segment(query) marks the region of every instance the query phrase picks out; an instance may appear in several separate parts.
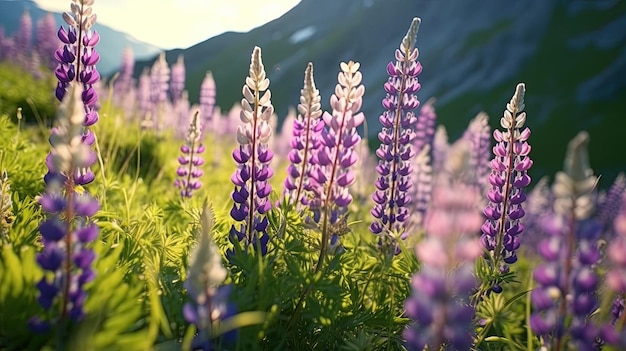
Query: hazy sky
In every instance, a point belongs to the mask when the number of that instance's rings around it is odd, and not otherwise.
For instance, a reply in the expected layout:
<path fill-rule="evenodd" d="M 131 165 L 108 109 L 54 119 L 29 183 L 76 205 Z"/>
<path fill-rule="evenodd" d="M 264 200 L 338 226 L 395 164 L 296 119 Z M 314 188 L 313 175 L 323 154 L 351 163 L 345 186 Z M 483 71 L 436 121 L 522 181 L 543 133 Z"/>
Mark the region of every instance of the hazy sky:
<path fill-rule="evenodd" d="M 226 31 L 248 31 L 280 16 L 295 6 L 301 0 L 269 0 L 265 1 L 253 0 L 96 0 L 92 8 L 97 14 L 99 23 L 130 34 L 137 39 L 167 49 L 179 47 L 184 48 Z M 57 0 L 34 0 L 44 10 L 60 12 L 69 11 L 70 7 L 70 1 Z"/>

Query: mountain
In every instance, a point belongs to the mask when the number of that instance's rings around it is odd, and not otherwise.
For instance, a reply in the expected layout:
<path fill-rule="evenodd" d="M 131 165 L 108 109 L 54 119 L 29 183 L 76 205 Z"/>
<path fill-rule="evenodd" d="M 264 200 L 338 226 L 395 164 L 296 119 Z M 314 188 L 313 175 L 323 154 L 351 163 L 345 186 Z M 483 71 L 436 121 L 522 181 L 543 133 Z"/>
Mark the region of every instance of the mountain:
<path fill-rule="evenodd" d="M 146 59 L 152 57 L 162 50 L 152 45 L 138 41 L 124 33 L 103 25 L 96 23 L 94 29 L 101 35 L 101 40 L 97 47 L 97 49 L 101 57 L 98 67 L 101 74 L 106 75 L 116 71 L 119 66 L 123 51 L 125 47 L 130 46 L 132 49 L 136 58 L 141 59 Z M 6 35 L 13 35 L 18 30 L 20 18 L 24 11 L 28 11 L 32 19 L 34 28 L 38 20 L 48 13 L 48 12 L 38 7 L 35 2 L 28 0 L 12 1 L 0 0 L 0 26 L 4 27 Z M 55 19 L 59 27 L 65 24 L 60 13 L 55 13 Z M 69 1 L 68 3 L 68 12 L 69 10 Z"/>
<path fill-rule="evenodd" d="M 405 33 L 413 16 L 423 19 L 417 40 L 422 66 L 420 100 L 437 97 L 436 107 L 440 123 L 446 126 L 452 140 L 459 137 L 469 120 L 482 110 L 489 114 L 491 126 L 495 127 L 518 82 L 525 82 L 527 87 L 526 104 L 535 164 L 532 174 L 535 179 L 543 175 L 551 175 L 561 169 L 567 142 L 583 129 L 591 133 L 590 158 L 592 166 L 602 177 L 602 185 L 606 186 L 618 172 L 626 170 L 626 155 L 623 142 L 626 120 L 624 116 L 626 97 L 626 0 L 532 0 L 516 1 L 484 0 L 480 2 L 419 0 L 305 0 L 281 17 L 247 33 L 225 33 L 186 49 L 167 52 L 168 62 L 173 63 L 180 54 L 184 55 L 187 68 L 187 85 L 192 101 L 197 99 L 199 86 L 207 70 L 213 71 L 217 86 L 217 102 L 225 110 L 241 98 L 241 87 L 248 72 L 250 54 L 255 45 L 263 48 L 263 60 L 271 82 L 272 98 L 279 116 L 285 116 L 289 105 L 296 105 L 307 61 L 314 62 L 316 82 L 323 98 L 323 108 L 328 109 L 328 100 L 335 84 L 340 61 L 360 61 L 366 87 L 363 109 L 367 117 L 371 141 L 379 128 L 378 115 L 382 112 L 383 84 L 387 78 L 385 68 Z M 136 64 L 138 72 L 151 61 Z"/>

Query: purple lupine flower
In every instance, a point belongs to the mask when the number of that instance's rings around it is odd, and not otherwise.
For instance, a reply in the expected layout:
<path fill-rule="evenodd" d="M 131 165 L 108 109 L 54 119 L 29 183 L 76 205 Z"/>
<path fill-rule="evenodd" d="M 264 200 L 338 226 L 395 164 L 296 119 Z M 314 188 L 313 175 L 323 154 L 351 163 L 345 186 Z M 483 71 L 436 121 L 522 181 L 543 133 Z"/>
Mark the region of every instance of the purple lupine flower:
<path fill-rule="evenodd" d="M 530 326 L 535 334 L 544 336 L 544 340 L 550 343 L 553 349 L 559 349 L 569 334 L 573 346 L 580 350 L 594 350 L 599 329 L 589 318 L 591 314 L 597 307 L 596 289 L 599 281 L 595 267 L 600 257 L 596 242 L 602 229 L 597 220 L 590 218 L 594 210 L 593 190 L 597 179 L 588 165 L 587 147 L 588 141 L 587 133 L 581 132 L 569 143 L 565 164 L 564 172 L 558 172 L 552 189 L 555 197 L 552 213 L 544 218 L 543 229 L 548 236 L 539 243 L 537 250 L 545 261 L 535 268 L 534 275 L 537 286 L 531 293 L 531 299 L 534 309 L 530 319 Z"/>
<path fill-rule="evenodd" d="M 421 227 L 429 203 L 431 187 L 429 183 L 433 169 L 431 164 L 432 156 L 442 161 L 445 159 L 445 154 L 440 154 L 435 147 L 435 135 L 436 115 L 434 107 L 435 98 L 430 98 L 421 106 L 420 111 L 417 117 L 417 121 L 415 127 L 415 137 L 413 141 L 413 148 L 417 154 L 422 153 L 424 149 L 428 150 L 426 154 L 422 156 L 422 161 L 427 160 L 428 164 L 414 164 L 411 176 L 411 183 L 415 185 L 408 190 L 408 194 L 411 198 L 409 219 L 406 227 L 416 229 Z M 445 145 L 447 149 L 447 134 L 441 134 L 441 128 L 439 130 L 437 142 L 440 142 L 442 136 L 446 136 Z M 428 170 L 427 176 L 417 167 L 427 167 L 423 170 Z M 421 185 L 418 189 L 418 184 Z"/>
<path fill-rule="evenodd" d="M 139 114 L 140 118 L 140 125 L 142 129 L 150 129 L 154 128 L 154 122 L 152 114 L 151 89 L 151 81 L 149 71 L 145 67 L 138 79 L 137 88 L 137 107 Z"/>
<path fill-rule="evenodd" d="M 205 148 L 201 141 L 202 130 L 198 116 L 198 112 L 196 112 L 193 117 L 188 129 L 188 132 L 185 144 L 181 148 L 182 155 L 178 159 L 180 165 L 177 171 L 178 178 L 175 182 L 175 187 L 181 189 L 180 194 L 182 198 L 190 198 L 195 190 L 198 190 L 202 184 L 199 179 L 204 173 L 200 166 L 204 164 L 204 160 L 201 155 Z"/>
<path fill-rule="evenodd" d="M 423 229 L 424 219 L 432 197 L 433 173 L 430 154 L 430 145 L 427 144 L 422 147 L 421 151 L 417 154 L 413 163 L 413 185 L 411 189 L 412 203 L 412 214 L 407 223 L 407 229 L 411 231 L 420 231 Z"/>
<path fill-rule="evenodd" d="M 304 81 L 304 85 L 301 91 L 300 102 L 298 106 L 298 115 L 293 121 L 293 137 L 291 140 L 291 150 L 288 155 L 290 163 L 287 169 L 287 176 L 284 182 L 285 189 L 284 197 L 287 202 L 295 204 L 297 208 L 308 205 L 309 193 L 311 189 L 310 175 L 313 169 L 311 161 L 313 155 L 321 145 L 320 137 L 324 124 L 320 118 L 322 114 L 321 107 L 321 98 L 318 90 L 315 85 L 313 74 L 313 64 L 309 62 L 305 71 Z"/>
<path fill-rule="evenodd" d="M 417 61 L 418 55 L 418 50 L 415 45 L 420 19 L 415 17 L 400 46 L 395 53 L 396 63 L 390 62 L 387 66 L 387 71 L 390 77 L 385 85 L 386 96 L 383 100 L 383 105 L 386 109 L 379 119 L 382 125 L 382 131 L 377 135 L 381 143 L 376 153 L 380 160 L 376 169 L 379 176 L 375 183 L 376 189 L 372 197 L 375 203 L 371 213 L 375 219 L 370 226 L 370 231 L 379 237 L 378 244 L 385 250 L 400 254 L 400 247 L 396 241 L 405 239 L 408 235 L 405 224 L 410 215 L 408 206 L 412 200 L 408 192 L 412 185 L 411 179 L 412 171 L 411 162 L 415 154 L 412 144 L 415 137 L 414 126 L 418 120 L 413 111 L 420 105 L 416 95 L 421 87 L 417 78 L 422 69 L 421 64 Z"/>
<path fill-rule="evenodd" d="M 488 115 L 482 111 L 472 120 L 463 135 L 463 138 L 471 142 L 472 146 L 472 151 L 470 159 L 471 166 L 476 168 L 475 179 L 468 179 L 469 182 L 476 183 L 482 193 L 487 193 L 489 186 L 490 163 L 491 153 L 491 130 L 488 121 Z"/>
<path fill-rule="evenodd" d="M 165 111 L 167 108 L 167 94 L 169 85 L 170 73 L 170 69 L 165 58 L 165 53 L 161 53 L 151 68 L 150 73 L 149 93 L 150 109 L 148 117 L 157 133 L 161 133 L 164 129 L 167 121 L 163 119 L 166 115 Z"/>
<path fill-rule="evenodd" d="M 217 336 L 212 333 L 221 320 L 234 314 L 235 308 L 229 301 L 231 286 L 221 286 L 227 275 L 227 271 L 222 264 L 222 259 L 211 233 L 214 221 L 212 209 L 205 203 L 201 218 L 201 229 L 197 246 L 192 249 L 189 260 L 190 264 L 188 275 L 184 285 L 191 300 L 183 306 L 183 314 L 187 322 L 197 325 L 198 333 L 194 338 L 193 349 L 211 350 L 211 340 Z"/>
<path fill-rule="evenodd" d="M 615 180 L 603 200 L 599 203 L 597 217 L 605 229 L 609 229 L 613 223 L 621 207 L 623 207 L 623 197 L 626 192 L 626 177 L 624 173 L 620 173 Z"/>
<path fill-rule="evenodd" d="M 406 315 L 412 320 L 410 327 L 404 331 L 408 350 L 423 350 L 427 344 L 429 350 L 439 350 L 443 344 L 458 350 L 470 350 L 474 331 L 473 325 L 474 309 L 470 304 L 470 294 L 476 285 L 473 270 L 474 261 L 482 252 L 481 246 L 476 236 L 482 221 L 477 205 L 480 195 L 476 187 L 465 185 L 463 179 L 464 173 L 472 171 L 468 161 L 471 145 L 466 141 L 462 140 L 453 145 L 443 170 L 438 176 L 434 185 L 432 204 L 424 220 L 425 237 L 416 247 L 416 253 L 421 265 L 420 271 L 413 276 L 411 283 L 412 293 L 405 302 Z M 427 153 L 420 153 L 426 157 Z"/>
<path fill-rule="evenodd" d="M 238 166 L 231 178 L 234 184 L 234 190 L 231 195 L 234 203 L 230 213 L 232 218 L 239 223 L 232 226 L 230 232 L 230 239 L 232 243 L 239 242 L 245 250 L 250 244 L 259 255 L 265 255 L 267 251 L 267 244 L 270 239 L 267 233 L 268 219 L 265 214 L 272 208 L 269 198 L 272 189 L 269 180 L 273 173 L 270 164 L 274 153 L 269 149 L 268 144 L 272 131 L 268 122 L 274 110 L 271 100 L 271 92 L 269 88 L 269 83 L 262 61 L 260 47 L 255 47 L 252 54 L 249 75 L 243 88 L 244 97 L 241 101 L 242 108 L 239 119 L 244 123 L 238 127 L 236 135 L 239 146 L 233 152 L 233 157 Z"/>
<path fill-rule="evenodd" d="M 62 15 L 69 28 L 61 27 L 57 34 L 63 45 L 55 51 L 54 56 L 59 63 L 55 71 L 58 82 L 55 94 L 58 100 L 62 101 L 70 86 L 75 83 L 82 86 L 82 99 L 84 111 L 82 142 L 91 147 L 95 142 L 95 137 L 89 127 L 96 123 L 99 118 L 97 109 L 98 95 L 94 86 L 101 78 L 95 66 L 99 59 L 99 55 L 95 49 L 99 41 L 99 34 L 91 29 L 96 20 L 96 15 L 92 11 L 93 0 L 74 0 L 71 7 L 72 13 L 66 12 Z M 84 185 L 90 183 L 95 177 L 90 168 L 77 168 L 73 180 L 78 185 Z M 46 182 L 50 179 L 59 176 L 48 161 L 49 171 L 45 178 Z"/>
<path fill-rule="evenodd" d="M 448 135 L 445 126 L 439 125 L 436 130 L 433 139 L 431 154 L 432 156 L 432 165 L 433 173 L 437 174 L 443 171 L 448 152 L 450 147 Z"/>
<path fill-rule="evenodd" d="M 434 106 L 435 100 L 434 98 L 430 98 L 421 106 L 419 114 L 417 116 L 417 121 L 415 125 L 415 137 L 413 141 L 413 145 L 416 152 L 420 152 L 424 146 L 428 144 L 432 145 L 434 137 L 437 117 Z"/>
<path fill-rule="evenodd" d="M 51 151 L 48 161 L 63 178 L 57 177 L 50 179 L 46 186 L 46 191 L 39 201 L 43 208 L 48 214 L 47 219 L 40 225 L 39 230 L 42 236 L 43 250 L 36 257 L 37 263 L 47 272 L 37 284 L 39 291 L 38 301 L 45 310 L 50 310 L 56 305 L 55 311 L 60 311 L 60 315 L 55 315 L 52 320 L 46 322 L 38 318 L 31 319 L 31 326 L 36 330 L 45 330 L 49 323 L 68 318 L 74 321 L 80 320 L 84 315 L 83 305 L 86 297 L 84 285 L 94 279 L 95 273 L 91 266 L 95 258 L 94 252 L 87 246 L 98 237 L 98 227 L 89 219 L 99 210 L 99 202 L 86 192 L 79 194 L 75 189 L 74 170 L 89 167 L 95 159 L 95 153 L 81 140 L 84 118 L 84 105 L 82 101 L 82 88 L 75 83 L 70 86 L 58 111 L 57 120 L 57 127 L 53 129 L 50 139 Z"/>
<path fill-rule="evenodd" d="M 312 161 L 315 167 L 310 174 L 311 188 L 313 198 L 308 204 L 314 214 L 313 220 L 317 223 L 322 222 L 321 228 L 322 234 L 319 259 L 316 270 L 321 267 L 329 244 L 333 247 L 338 247 L 338 235 L 345 231 L 347 206 L 351 203 L 352 197 L 348 187 L 354 183 L 355 177 L 351 168 L 356 162 L 358 156 L 354 149 L 361 139 L 356 130 L 364 121 L 364 115 L 360 111 L 365 87 L 361 84 L 362 74 L 358 70 L 361 64 L 351 61 L 347 63 L 342 62 L 335 93 L 330 97 L 330 104 L 333 110 L 332 115 L 327 112 L 323 114 L 322 118 L 326 126 L 321 135 L 321 144 L 318 152 L 313 155 Z"/>
<path fill-rule="evenodd" d="M 17 49 L 17 62 L 22 65 L 26 65 L 30 56 L 31 52 L 32 40 L 32 36 L 33 26 L 32 19 L 28 11 L 24 11 L 20 18 L 18 31 L 15 36 L 15 42 Z M 30 68 L 26 66 L 22 66 L 25 68 Z"/>
<path fill-rule="evenodd" d="M 200 115 L 202 121 L 203 129 L 205 133 L 209 131 L 214 132 L 216 131 L 215 125 L 219 120 L 218 118 L 214 118 L 214 114 L 216 99 L 216 88 L 214 79 L 211 71 L 208 71 L 205 76 L 201 84 L 199 95 Z"/>
<path fill-rule="evenodd" d="M 491 188 L 487 195 L 489 203 L 483 212 L 487 218 L 483 225 L 481 241 L 489 254 L 488 262 L 493 270 L 506 271 L 507 266 L 517 261 L 516 250 L 520 247 L 519 235 L 523 232 L 524 227 L 520 220 L 525 214 L 522 205 L 526 199 L 524 188 L 529 185 L 531 180 L 527 173 L 528 169 L 532 166 L 532 161 L 528 156 L 531 149 L 527 142 L 531 130 L 527 127 L 522 130 L 526 119 L 526 113 L 522 112 L 524 108 L 524 101 L 525 85 L 521 83 L 517 85 L 515 93 L 508 104 L 503 116 L 500 121 L 503 131 L 495 130 L 493 135 L 497 143 L 493 149 L 495 156 L 491 163 L 492 172 L 489 178 Z"/>
<path fill-rule="evenodd" d="M 185 68 L 184 59 L 182 55 L 180 55 L 177 60 L 177 62 L 173 64 L 171 68 L 170 87 L 170 97 L 172 104 L 176 105 L 183 97 L 183 92 L 185 88 Z"/>
<path fill-rule="evenodd" d="M 618 213 L 615 217 L 613 223 L 613 227 L 615 235 L 610 242 L 607 248 L 607 255 L 612 265 L 612 266 L 607 275 L 607 284 L 615 293 L 622 294 L 626 294 L 626 255 L 623 254 L 626 252 L 626 193 L 622 197 L 622 201 L 618 208 L 620 208 Z"/>
<path fill-rule="evenodd" d="M 134 84 L 132 74 L 133 76 L 134 64 L 134 55 L 131 47 L 126 46 L 121 57 L 119 74 L 113 84 L 113 99 L 116 105 L 126 108 L 126 115 L 128 116 L 133 112 L 132 108 L 128 108 L 128 104 L 126 102 Z"/>
<path fill-rule="evenodd" d="M 52 13 L 48 13 L 36 23 L 36 48 L 39 55 L 43 60 L 43 64 L 47 67 L 54 69 L 58 64 L 54 57 L 54 53 L 61 44 L 57 35 L 57 28 L 56 21 Z"/>
<path fill-rule="evenodd" d="M 624 332 L 626 327 L 626 294 L 623 293 L 617 296 L 613 301 L 611 309 L 611 322 L 603 326 L 602 327 L 600 333 L 602 342 L 610 345 L 621 350 L 626 348 L 626 333 Z"/>

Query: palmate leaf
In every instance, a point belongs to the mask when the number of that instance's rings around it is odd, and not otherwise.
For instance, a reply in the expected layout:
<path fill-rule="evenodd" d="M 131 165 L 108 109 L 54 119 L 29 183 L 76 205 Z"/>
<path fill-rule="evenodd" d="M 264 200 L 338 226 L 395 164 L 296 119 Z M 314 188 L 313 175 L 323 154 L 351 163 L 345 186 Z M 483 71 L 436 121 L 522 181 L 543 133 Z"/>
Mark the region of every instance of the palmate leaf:
<path fill-rule="evenodd" d="M 45 341 L 43 336 L 34 335 L 27 327 L 26 322 L 39 311 L 36 299 L 36 290 L 35 285 L 42 273 L 35 263 L 35 249 L 31 247 L 23 247 L 18 254 L 14 252 L 12 245 L 5 245 L 0 252 L 0 349 L 15 350 L 38 350 Z"/>
<path fill-rule="evenodd" d="M 70 343 L 71 349 L 80 350 L 145 350 L 150 348 L 154 341 L 149 336 L 143 322 L 144 317 L 144 305 L 140 297 L 145 283 L 134 276 L 126 277 L 128 281 L 124 281 L 126 269 L 118 266 L 118 260 L 123 248 L 108 249 L 108 244 L 100 243 L 95 248 L 99 258 L 95 261 L 95 267 L 97 271 L 97 278 L 88 290 L 88 296 L 85 306 L 87 316 L 84 321 L 79 324 L 72 334 Z"/>
<path fill-rule="evenodd" d="M 505 294 L 490 294 L 482 300 L 481 300 L 476 309 L 476 318 L 485 324 L 479 331 L 479 335 L 475 346 L 480 346 L 483 342 L 491 344 L 489 349 L 504 350 L 523 350 L 526 348 L 517 341 L 523 338 L 525 331 L 522 327 L 524 319 L 524 314 L 515 310 L 515 305 L 519 303 L 523 303 L 523 299 L 530 291 L 522 291 L 507 300 Z"/>

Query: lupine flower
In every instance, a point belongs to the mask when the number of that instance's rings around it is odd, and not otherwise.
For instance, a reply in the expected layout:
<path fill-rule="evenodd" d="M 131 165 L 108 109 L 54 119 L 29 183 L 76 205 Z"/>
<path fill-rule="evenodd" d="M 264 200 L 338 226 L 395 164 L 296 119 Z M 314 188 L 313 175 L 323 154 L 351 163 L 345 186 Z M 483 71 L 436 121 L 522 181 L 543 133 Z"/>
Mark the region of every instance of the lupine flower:
<path fill-rule="evenodd" d="M 11 226 L 13 221 L 12 204 L 11 195 L 10 184 L 8 180 L 8 175 L 6 170 L 3 170 L 0 176 L 0 242 L 8 243 L 8 232 Z"/>
<path fill-rule="evenodd" d="M 416 247 L 416 253 L 421 263 L 420 271 L 413 276 L 411 283 L 412 293 L 405 302 L 406 315 L 414 322 L 404 332 L 408 350 L 423 350 L 426 345 L 429 350 L 438 350 L 444 344 L 456 350 L 469 350 L 472 342 L 474 309 L 469 303 L 470 293 L 475 288 L 476 282 L 473 276 L 473 262 L 481 253 L 481 246 L 475 235 L 479 230 L 482 219 L 476 205 L 481 195 L 475 187 L 466 185 L 463 180 L 464 174 L 473 170 L 469 167 L 470 144 L 462 140 L 453 145 L 444 169 L 438 176 L 434 186 L 432 204 L 426 216 L 424 224 L 426 234 L 424 239 Z"/>
<path fill-rule="evenodd" d="M 463 138 L 469 141 L 472 146 L 472 151 L 470 159 L 470 164 L 476 168 L 475 179 L 469 179 L 468 181 L 477 185 L 482 192 L 488 190 L 489 184 L 491 145 L 491 130 L 488 123 L 488 115 L 482 111 L 472 120 L 463 135 Z"/>
<path fill-rule="evenodd" d="M 437 117 L 434 106 L 435 98 L 428 99 L 421 107 L 419 113 L 417 116 L 417 121 L 415 124 L 415 137 L 413 141 L 413 145 L 416 152 L 420 152 L 425 145 L 432 145 L 435 133 L 436 121 Z"/>
<path fill-rule="evenodd" d="M 234 203 L 230 213 L 232 218 L 239 223 L 232 226 L 230 232 L 230 242 L 240 242 L 245 249 L 251 244 L 258 254 L 265 255 L 269 238 L 267 232 L 268 220 L 265 214 L 272 208 L 269 198 L 272 188 L 268 181 L 273 174 L 270 164 L 274 153 L 269 149 L 268 144 L 272 131 L 268 122 L 274 110 L 271 100 L 271 93 L 269 89 L 269 80 L 266 75 L 262 61 L 260 47 L 255 47 L 252 54 L 249 75 L 243 88 L 244 97 L 241 101 L 242 108 L 240 118 L 243 124 L 238 127 L 236 135 L 239 146 L 233 151 L 233 157 L 238 166 L 231 179 L 235 186 L 232 196 Z"/>
<path fill-rule="evenodd" d="M 433 139 L 432 149 L 431 153 L 432 157 L 432 165 L 433 173 L 437 174 L 443 171 L 449 149 L 450 147 L 448 135 L 445 126 L 439 125 L 436 130 Z"/>
<path fill-rule="evenodd" d="M 134 111 L 134 105 L 136 102 L 136 98 L 134 90 L 133 69 L 134 71 L 134 55 L 131 47 L 127 46 L 124 50 L 121 58 L 119 74 L 113 84 L 113 100 L 116 105 L 124 108 L 126 113 L 126 117 L 130 117 Z"/>
<path fill-rule="evenodd" d="M 412 185 L 411 179 L 412 169 L 411 162 L 415 154 L 412 144 L 415 137 L 414 126 L 417 120 L 413 111 L 419 106 L 419 102 L 415 94 L 420 90 L 420 85 L 417 77 L 421 71 L 421 64 L 417 61 L 418 53 L 415 43 L 420 20 L 417 16 L 412 22 L 407 34 L 403 39 L 399 49 L 395 51 L 396 63 L 388 62 L 387 71 L 390 77 L 384 86 L 386 94 L 383 104 L 386 110 L 379 118 L 383 128 L 378 137 L 381 143 L 376 153 L 380 160 L 376 169 L 379 176 L 375 183 L 376 189 L 372 197 L 375 203 L 371 213 L 375 219 L 370 227 L 370 231 L 379 237 L 379 245 L 386 250 L 397 254 L 401 251 L 396 240 L 404 240 L 408 235 L 405 224 L 409 217 L 409 205 L 411 198 L 408 192 Z"/>
<path fill-rule="evenodd" d="M 182 155 L 178 160 L 180 165 L 177 171 L 178 178 L 175 182 L 176 188 L 181 189 L 180 194 L 182 198 L 190 198 L 195 190 L 198 190 L 202 184 L 199 179 L 204 173 L 200 166 L 204 164 L 204 160 L 201 155 L 204 151 L 205 147 L 202 145 L 201 140 L 202 131 L 198 116 L 198 112 L 196 112 L 193 117 L 188 129 L 188 132 L 185 144 L 181 148 Z"/>
<path fill-rule="evenodd" d="M 201 85 L 199 94 L 200 116 L 202 123 L 204 132 L 210 131 L 215 133 L 215 125 L 218 119 L 214 117 L 216 90 L 215 82 L 211 71 L 208 71 L 205 76 Z"/>
<path fill-rule="evenodd" d="M 55 305 L 61 313 L 53 318 L 68 319 L 79 321 L 84 315 L 83 306 L 86 296 L 83 286 L 95 278 L 95 273 L 91 266 L 96 254 L 87 246 L 98 237 L 98 227 L 89 219 L 99 210 L 99 203 L 86 192 L 80 194 L 75 190 L 74 169 L 89 167 L 95 158 L 95 153 L 81 140 L 84 118 L 84 106 L 81 100 L 82 88 L 72 83 L 59 109 L 57 117 L 57 127 L 52 130 L 50 141 L 52 149 L 49 160 L 63 177 L 52 178 L 47 184 L 45 194 L 38 200 L 49 217 L 40 225 L 39 230 L 42 236 L 43 251 L 36 256 L 37 263 L 48 273 L 36 284 L 39 291 L 38 301 L 45 310 L 49 310 Z M 38 331 L 47 328 L 47 322 L 34 318 L 31 322 L 32 327 Z"/>
<path fill-rule="evenodd" d="M 607 274 L 607 284 L 615 293 L 626 293 L 626 208 L 626 193 L 622 197 L 622 201 L 618 208 L 620 209 L 613 222 L 613 228 L 615 233 L 615 237 L 610 242 L 607 248 L 607 255 L 612 265 L 611 269 Z"/>
<path fill-rule="evenodd" d="M 149 93 L 150 99 L 150 109 L 149 116 L 155 131 L 159 134 L 168 126 L 170 121 L 163 118 L 170 115 L 168 113 L 168 95 L 170 76 L 170 69 L 165 58 L 165 53 L 161 53 L 152 66 L 150 72 L 150 89 Z"/>
<path fill-rule="evenodd" d="M 621 208 L 624 207 L 623 202 L 623 197 L 626 192 L 626 177 L 624 173 L 620 173 L 615 180 L 602 202 L 599 203 L 597 217 L 605 229 L 609 229 L 613 223 Z"/>
<path fill-rule="evenodd" d="M 516 252 L 520 245 L 519 235 L 523 232 L 524 227 L 520 220 L 525 214 L 522 205 L 526 199 L 524 188 L 529 185 L 531 180 L 527 173 L 528 169 L 532 166 L 532 161 L 528 156 L 531 149 L 527 142 L 530 132 L 527 127 L 523 129 L 527 114 L 523 112 L 524 102 L 525 84 L 519 83 L 514 94 L 508 105 L 500 122 L 503 131 L 495 130 L 493 135 L 497 143 L 493 148 L 494 158 L 491 162 L 492 171 L 489 180 L 491 187 L 487 195 L 489 203 L 483 212 L 487 218 L 483 225 L 481 241 L 489 254 L 488 261 L 493 270 L 506 270 L 508 265 L 517 261 Z"/>
<path fill-rule="evenodd" d="M 433 175 L 433 169 L 431 165 L 430 149 L 430 145 L 427 144 L 422 147 L 421 151 L 417 154 L 413 163 L 413 185 L 411 189 L 412 203 L 412 212 L 407 224 L 407 229 L 411 231 L 418 231 L 423 229 L 424 219 L 432 197 Z"/>
<path fill-rule="evenodd" d="M 601 339 L 603 343 L 609 344 L 620 349 L 626 348 L 626 333 L 624 332 L 626 327 L 626 295 L 623 293 L 617 296 L 613 301 L 611 309 L 611 322 L 602 327 L 600 334 L 601 334 Z"/>
<path fill-rule="evenodd" d="M 20 18 L 18 31 L 15 36 L 15 43 L 17 47 L 17 62 L 22 65 L 26 65 L 29 60 L 28 58 L 30 57 L 32 45 L 32 38 L 33 26 L 32 19 L 28 11 L 24 11 Z M 24 68 L 28 68 L 27 66 L 23 66 Z"/>
<path fill-rule="evenodd" d="M 337 246 L 338 236 L 346 230 L 345 219 L 347 207 L 353 200 L 348 187 L 354 183 L 355 177 L 351 168 L 356 162 L 358 157 L 354 149 L 361 140 L 355 129 L 364 122 L 364 115 L 359 111 L 362 104 L 362 97 L 366 88 L 361 84 L 362 74 L 358 70 L 361 64 L 351 61 L 347 63 L 342 62 L 335 93 L 330 97 L 330 104 L 333 110 L 332 115 L 325 111 L 322 117 L 327 128 L 322 131 L 320 148 L 311 161 L 316 165 L 310 176 L 312 183 L 313 198 L 309 205 L 314 214 L 313 220 L 317 223 L 322 222 L 321 228 L 322 234 L 319 259 L 317 269 L 321 268 L 329 243 L 333 248 Z"/>
<path fill-rule="evenodd" d="M 42 58 L 45 66 L 52 69 L 56 68 L 57 64 L 56 60 L 54 58 L 54 53 L 60 45 L 59 39 L 57 36 L 56 21 L 52 13 L 48 13 L 37 22 L 36 31 L 36 48 L 40 58 Z"/>
<path fill-rule="evenodd" d="M 598 222 L 590 218 L 594 210 L 593 191 L 597 179 L 589 167 L 587 153 L 588 135 L 582 132 L 569 143 L 565 164 L 564 172 L 558 172 L 553 186 L 554 200 L 553 213 L 545 218 L 543 228 L 548 237 L 539 243 L 537 250 L 545 261 L 534 270 L 534 276 L 537 286 L 530 295 L 534 310 L 530 320 L 530 325 L 535 334 L 543 336 L 555 350 L 560 349 L 569 335 L 573 347 L 579 350 L 594 350 L 599 330 L 588 318 L 597 307 L 596 291 L 598 284 L 598 278 L 595 266 L 600 257 L 596 243 L 602 228 Z"/>
<path fill-rule="evenodd" d="M 322 114 L 321 107 L 321 98 L 318 90 L 315 85 L 313 74 L 313 66 L 310 62 L 305 70 L 304 85 L 301 91 L 300 102 L 298 106 L 298 115 L 293 121 L 293 137 L 291 141 L 291 150 L 288 155 L 290 163 L 287 169 L 287 177 L 284 182 L 285 190 L 284 196 L 286 201 L 293 203 L 299 208 L 303 205 L 307 205 L 311 189 L 310 175 L 313 169 L 313 165 L 311 161 L 313 154 L 317 152 L 321 144 L 320 138 L 324 123 L 320 118 Z"/>
<path fill-rule="evenodd" d="M 227 275 L 227 271 L 222 264 L 222 259 L 212 238 L 211 232 L 214 221 L 212 211 L 205 203 L 201 218 L 201 230 L 198 244 L 190 253 L 190 264 L 188 276 L 184 284 L 188 294 L 192 301 L 187 303 L 183 306 L 183 315 L 188 322 L 196 325 L 198 332 L 193 343 L 193 349 L 211 350 L 211 340 L 215 337 L 212 333 L 217 324 L 223 319 L 234 314 L 234 307 L 229 302 L 230 286 L 221 286 Z"/>
<path fill-rule="evenodd" d="M 58 82 L 56 90 L 56 97 L 61 102 L 73 81 L 82 86 L 82 100 L 84 107 L 82 142 L 91 147 L 95 142 L 95 137 L 88 127 L 96 123 L 99 118 L 97 108 L 98 96 L 94 86 L 99 81 L 100 77 L 95 65 L 99 60 L 99 55 L 95 49 L 99 41 L 99 34 L 91 29 L 96 20 L 96 15 L 92 13 L 91 6 L 95 0 L 73 0 L 72 13 L 67 12 L 62 15 L 69 28 L 61 27 L 57 34 L 63 45 L 54 53 L 55 58 L 59 63 L 55 72 Z M 89 184 L 95 177 L 89 167 L 82 169 L 77 169 L 77 175 L 73 180 L 79 185 Z M 49 163 L 49 172 L 45 179 L 47 180 L 55 176 L 55 169 L 51 168 Z"/>
<path fill-rule="evenodd" d="M 170 88 L 170 95 L 172 103 L 175 105 L 183 98 L 183 92 L 185 88 L 185 68 L 184 59 L 182 55 L 180 55 L 177 60 L 177 62 L 173 64 L 171 68 Z"/>

